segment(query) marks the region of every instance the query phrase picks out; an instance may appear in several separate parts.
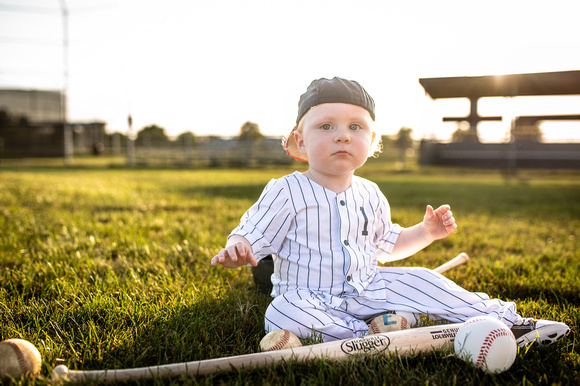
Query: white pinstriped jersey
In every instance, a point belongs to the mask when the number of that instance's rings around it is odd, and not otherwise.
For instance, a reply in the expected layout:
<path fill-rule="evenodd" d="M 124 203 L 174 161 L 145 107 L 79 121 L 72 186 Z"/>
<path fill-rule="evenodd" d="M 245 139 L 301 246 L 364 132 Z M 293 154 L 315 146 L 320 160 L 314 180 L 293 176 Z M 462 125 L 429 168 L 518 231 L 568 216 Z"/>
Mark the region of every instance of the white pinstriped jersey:
<path fill-rule="evenodd" d="M 295 173 L 273 180 L 266 186 L 259 199 L 242 217 L 240 225 L 230 233 L 244 236 L 250 243 L 257 260 L 274 253 L 275 270 L 272 277 L 274 297 L 289 291 L 305 289 L 342 297 L 363 297 L 371 299 L 385 299 L 384 284 L 379 282 L 380 277 L 377 273 L 377 261 L 386 262 L 402 228 L 391 222 L 389 203 L 375 183 L 354 175 L 351 187 L 343 192 L 338 194 L 327 189 L 299 173 Z"/>

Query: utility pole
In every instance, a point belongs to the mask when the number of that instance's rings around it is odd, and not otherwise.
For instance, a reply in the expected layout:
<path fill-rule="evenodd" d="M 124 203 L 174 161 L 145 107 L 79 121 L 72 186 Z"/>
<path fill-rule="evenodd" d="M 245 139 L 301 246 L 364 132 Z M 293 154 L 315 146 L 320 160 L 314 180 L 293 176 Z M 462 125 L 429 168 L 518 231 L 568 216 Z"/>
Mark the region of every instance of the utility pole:
<path fill-rule="evenodd" d="M 70 165 L 72 161 L 74 147 L 73 144 L 73 136 L 72 129 L 68 123 L 67 115 L 68 115 L 67 101 L 68 83 L 68 11 L 65 0 L 61 0 L 61 5 L 63 20 L 63 82 L 61 94 L 61 114 L 63 129 L 63 141 L 64 165 Z"/>

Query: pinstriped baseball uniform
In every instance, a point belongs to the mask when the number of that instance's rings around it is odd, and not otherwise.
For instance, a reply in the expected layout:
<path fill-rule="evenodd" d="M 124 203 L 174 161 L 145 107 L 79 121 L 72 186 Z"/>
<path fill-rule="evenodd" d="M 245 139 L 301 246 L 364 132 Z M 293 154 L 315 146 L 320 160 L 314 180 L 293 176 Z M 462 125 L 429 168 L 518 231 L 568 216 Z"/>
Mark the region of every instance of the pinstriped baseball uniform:
<path fill-rule="evenodd" d="M 284 327 L 299 336 L 308 336 L 314 329 L 326 341 L 365 335 L 369 329 L 365 320 L 388 311 L 401 311 L 424 314 L 453 321 L 463 321 L 471 317 L 484 314 L 496 315 L 510 326 L 520 317 L 515 313 L 515 304 L 492 300 L 485 294 L 468 292 L 437 273 L 423 268 L 378 267 L 377 262 L 388 262 L 391 251 L 402 229 L 399 225 L 391 223 L 390 208 L 386 198 L 373 182 L 353 175 L 352 187 L 341 193 L 332 192 L 299 173 L 295 173 L 269 182 L 257 202 L 242 216 L 240 225 L 231 232 L 247 238 L 258 261 L 268 254 L 275 254 L 272 295 L 274 299 L 265 314 L 266 332 Z"/>

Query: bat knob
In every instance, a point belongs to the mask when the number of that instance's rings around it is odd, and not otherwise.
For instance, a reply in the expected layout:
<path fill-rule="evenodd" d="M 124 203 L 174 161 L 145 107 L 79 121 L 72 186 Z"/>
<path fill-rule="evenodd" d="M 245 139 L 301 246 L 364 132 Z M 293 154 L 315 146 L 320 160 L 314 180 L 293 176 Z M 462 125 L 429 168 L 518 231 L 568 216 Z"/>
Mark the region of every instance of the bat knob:
<path fill-rule="evenodd" d="M 64 365 L 57 365 L 53 370 L 51 374 L 51 380 L 54 382 L 60 382 L 68 380 L 68 375 L 69 369 Z"/>

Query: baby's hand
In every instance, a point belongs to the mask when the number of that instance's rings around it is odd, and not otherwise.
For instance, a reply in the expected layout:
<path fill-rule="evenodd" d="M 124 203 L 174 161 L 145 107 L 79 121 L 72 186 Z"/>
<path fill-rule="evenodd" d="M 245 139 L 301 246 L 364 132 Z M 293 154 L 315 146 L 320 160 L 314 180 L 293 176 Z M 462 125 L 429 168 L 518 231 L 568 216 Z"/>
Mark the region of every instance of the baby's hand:
<path fill-rule="evenodd" d="M 435 210 L 428 204 L 423 223 L 425 229 L 429 236 L 435 240 L 444 238 L 446 237 L 457 229 L 457 225 L 454 218 L 449 205 L 443 205 Z"/>
<path fill-rule="evenodd" d="M 212 258 L 211 262 L 211 266 L 216 266 L 218 263 L 228 268 L 235 268 L 249 264 L 253 266 L 257 266 L 257 262 L 250 247 L 247 243 L 240 241 L 233 243 L 220 251 L 217 255 Z"/>

